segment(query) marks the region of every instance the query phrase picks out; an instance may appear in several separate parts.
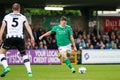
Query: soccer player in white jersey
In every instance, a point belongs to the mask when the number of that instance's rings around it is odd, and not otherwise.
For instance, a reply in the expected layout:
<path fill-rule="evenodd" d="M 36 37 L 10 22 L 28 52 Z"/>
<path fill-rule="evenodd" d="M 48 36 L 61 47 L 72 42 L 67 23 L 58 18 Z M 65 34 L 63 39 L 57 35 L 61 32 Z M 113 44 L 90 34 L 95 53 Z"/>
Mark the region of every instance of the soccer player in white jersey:
<path fill-rule="evenodd" d="M 3 33 L 5 29 L 6 28 L 7 28 L 7 32 L 5 41 L 3 42 L 1 47 L 0 50 L 0 60 L 4 68 L 4 69 L 1 75 L 0 76 L 3 77 L 10 71 L 10 67 L 9 67 L 6 59 L 5 54 L 9 49 L 11 49 L 12 46 L 14 46 L 19 50 L 23 60 L 25 66 L 27 70 L 29 78 L 30 77 L 32 77 L 32 73 L 30 65 L 30 62 L 28 56 L 25 51 L 25 44 L 23 34 L 23 26 L 24 28 L 24 25 L 27 30 L 30 36 L 31 40 L 31 42 L 34 42 L 34 38 L 32 34 L 32 31 L 27 20 L 25 16 L 20 13 L 20 4 L 16 3 L 14 3 L 12 7 L 12 10 L 13 12 L 6 15 L 3 20 L 2 23 L 0 31 L 0 40 L 2 43 L 2 39 Z"/>

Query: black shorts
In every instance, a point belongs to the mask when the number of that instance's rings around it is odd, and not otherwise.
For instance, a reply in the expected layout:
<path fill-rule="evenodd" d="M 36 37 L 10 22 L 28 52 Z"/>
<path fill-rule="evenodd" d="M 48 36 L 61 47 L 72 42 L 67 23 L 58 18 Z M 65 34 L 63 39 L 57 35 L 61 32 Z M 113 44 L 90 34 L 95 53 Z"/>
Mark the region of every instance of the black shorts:
<path fill-rule="evenodd" d="M 25 51 L 25 43 L 24 39 L 16 37 L 15 38 L 13 37 L 9 38 L 6 38 L 1 47 L 7 50 L 11 49 L 12 47 L 16 47 L 20 52 L 23 51 Z"/>

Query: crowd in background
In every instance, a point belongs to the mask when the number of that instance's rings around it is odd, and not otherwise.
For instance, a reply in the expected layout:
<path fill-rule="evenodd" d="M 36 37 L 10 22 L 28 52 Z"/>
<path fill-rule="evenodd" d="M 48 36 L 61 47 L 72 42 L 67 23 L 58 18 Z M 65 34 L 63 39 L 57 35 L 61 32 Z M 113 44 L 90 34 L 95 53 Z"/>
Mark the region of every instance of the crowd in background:
<path fill-rule="evenodd" d="M 78 50 L 81 49 L 120 49 L 120 29 L 114 29 L 113 31 L 102 33 L 98 32 L 100 33 L 98 34 L 96 29 L 94 29 L 91 33 L 87 33 L 84 29 L 84 31 L 78 30 L 80 31 L 72 31 L 74 32 L 74 36 L 73 34 L 75 40 L 76 46 Z M 39 37 L 39 36 L 45 33 L 47 31 L 45 31 L 40 28 L 39 30 L 33 29 L 33 34 L 35 39 L 35 43 L 33 44 L 31 44 L 30 39 L 31 38 L 27 38 L 26 41 L 26 49 L 37 49 L 41 50 L 46 49 L 56 49 L 58 48 L 56 42 L 55 38 L 55 34 L 49 35 L 51 36 L 44 37 L 40 42 Z"/>
<path fill-rule="evenodd" d="M 35 41 L 35 42 L 36 43 L 32 44 L 31 45 L 30 38 L 26 38 L 26 49 L 37 49 L 41 50 L 46 49 L 58 49 L 57 42 L 56 44 L 55 34 L 53 34 L 49 36 L 45 37 L 41 40 L 39 40 L 39 36 L 40 36 L 46 32 L 47 31 L 45 31 L 40 28 L 39 30 L 33 29 L 33 34 Z"/>

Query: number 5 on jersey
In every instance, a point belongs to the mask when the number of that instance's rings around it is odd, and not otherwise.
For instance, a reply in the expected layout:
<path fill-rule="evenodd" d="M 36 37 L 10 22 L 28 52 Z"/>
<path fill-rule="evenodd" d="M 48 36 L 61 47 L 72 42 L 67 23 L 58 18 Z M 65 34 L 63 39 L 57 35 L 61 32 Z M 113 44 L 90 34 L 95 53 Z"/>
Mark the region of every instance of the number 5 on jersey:
<path fill-rule="evenodd" d="M 12 23 L 13 21 L 12 27 L 17 27 L 18 25 L 18 18 L 13 18 Z"/>

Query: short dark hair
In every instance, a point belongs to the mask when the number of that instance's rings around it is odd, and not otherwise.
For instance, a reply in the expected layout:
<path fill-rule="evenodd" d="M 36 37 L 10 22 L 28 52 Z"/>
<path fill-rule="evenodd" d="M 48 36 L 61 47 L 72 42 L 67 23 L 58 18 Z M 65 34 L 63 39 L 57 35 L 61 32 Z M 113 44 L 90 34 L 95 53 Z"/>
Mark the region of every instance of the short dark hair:
<path fill-rule="evenodd" d="M 62 21 L 63 20 L 67 21 L 67 17 L 63 16 L 59 19 Z"/>
<path fill-rule="evenodd" d="M 15 10 L 19 10 L 20 8 L 20 4 L 19 3 L 15 3 L 12 5 L 12 9 Z"/>

